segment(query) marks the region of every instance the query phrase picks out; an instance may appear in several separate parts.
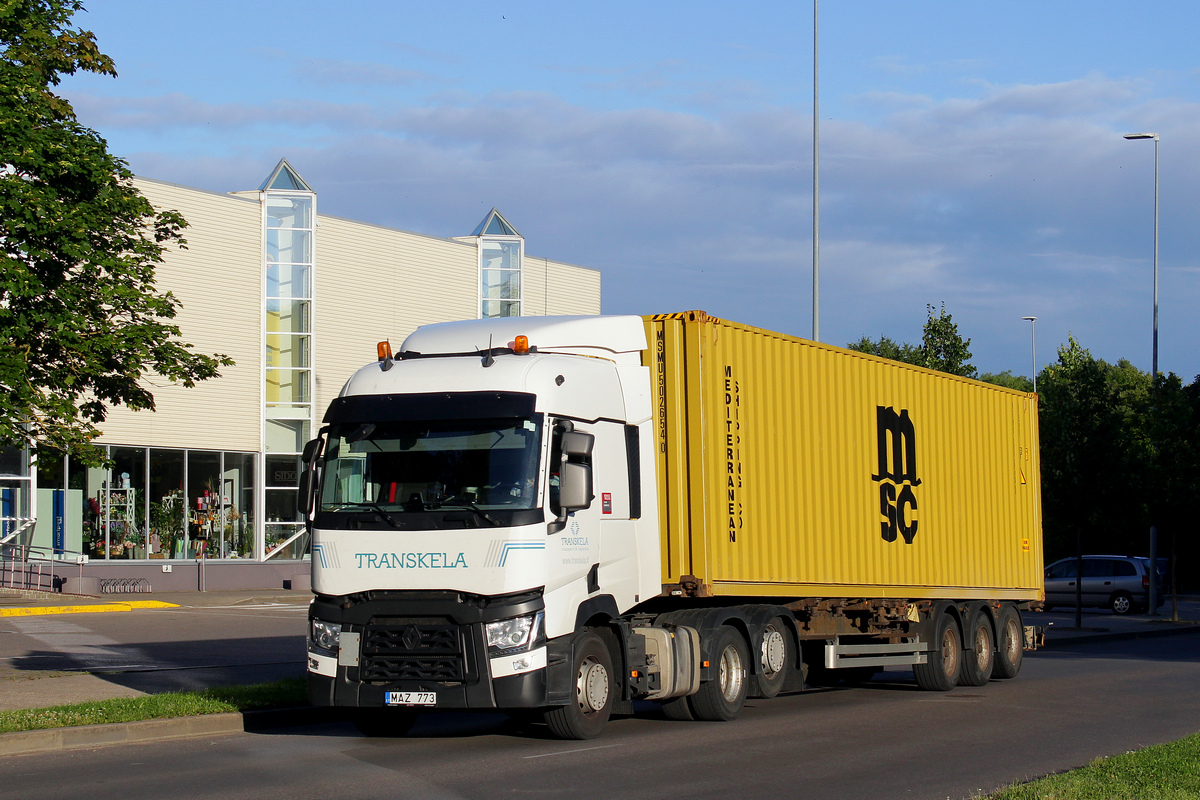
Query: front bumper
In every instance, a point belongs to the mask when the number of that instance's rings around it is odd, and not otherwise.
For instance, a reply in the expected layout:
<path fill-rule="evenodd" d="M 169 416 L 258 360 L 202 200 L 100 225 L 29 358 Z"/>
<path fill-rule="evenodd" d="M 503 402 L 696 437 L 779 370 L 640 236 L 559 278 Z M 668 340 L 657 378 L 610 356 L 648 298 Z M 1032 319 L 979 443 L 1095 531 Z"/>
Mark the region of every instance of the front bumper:
<path fill-rule="evenodd" d="M 544 608 L 540 592 L 491 598 L 455 592 L 416 592 L 392 591 L 365 593 L 348 597 L 316 597 L 310 608 L 310 616 L 342 625 L 341 642 L 353 645 L 335 653 L 308 647 L 308 701 L 316 706 L 373 708 L 386 706 L 387 692 L 435 692 L 437 709 L 509 709 L 542 707 L 548 704 L 546 642 L 541 642 L 528 652 L 489 658 L 483 631 L 484 623 L 534 613 Z"/>

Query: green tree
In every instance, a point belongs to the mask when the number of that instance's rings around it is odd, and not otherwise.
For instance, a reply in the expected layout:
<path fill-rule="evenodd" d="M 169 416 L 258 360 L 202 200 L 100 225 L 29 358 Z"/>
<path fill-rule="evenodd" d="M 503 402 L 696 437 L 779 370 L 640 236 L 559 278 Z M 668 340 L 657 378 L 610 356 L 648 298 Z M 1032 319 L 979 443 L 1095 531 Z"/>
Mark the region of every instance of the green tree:
<path fill-rule="evenodd" d="M 154 409 L 154 400 L 145 379 L 153 375 L 188 386 L 219 375 L 218 366 L 232 364 L 228 357 L 201 355 L 179 339 L 180 329 L 170 322 L 180 305 L 176 297 L 155 287 L 155 270 L 168 246 L 183 246 L 184 219 L 175 211 L 158 211 L 135 189 L 127 162 L 109 153 L 104 138 L 78 121 L 70 104 L 52 91 L 64 76 L 80 71 L 116 76 L 112 60 L 99 51 L 92 33 L 72 26 L 72 16 L 83 8 L 78 0 L 0 0 L 0 377 L 0 442 L 12 445 L 47 445 L 90 463 L 100 460 L 100 450 L 90 445 L 111 406 L 120 404 L 136 410 Z"/>
<path fill-rule="evenodd" d="M 847 344 L 848 349 L 871 354 L 898 361 L 967 377 L 975 377 L 977 371 L 970 363 L 971 355 L 969 348 L 971 340 L 962 338 L 950 314 L 945 311 L 944 303 L 936 317 L 932 305 L 927 305 L 927 320 L 923 328 L 922 343 L 918 346 L 906 343 L 898 343 L 883 335 L 876 341 L 864 336 L 859 341 Z"/>
<path fill-rule="evenodd" d="M 965 377 L 976 377 L 976 368 L 969 363 L 972 355 L 969 348 L 971 340 L 962 338 L 958 331 L 957 325 L 946 311 L 944 302 L 939 312 L 935 317 L 933 305 L 927 305 L 927 320 L 923 329 L 922 344 L 921 350 L 925 367 Z"/>
<path fill-rule="evenodd" d="M 876 341 L 864 336 L 859 341 L 847 344 L 848 349 L 870 354 L 893 360 L 911 364 L 921 364 L 922 356 L 920 349 L 906 343 L 898 343 L 886 336 L 882 336 Z"/>
<path fill-rule="evenodd" d="M 1005 370 L 999 373 L 983 373 L 978 375 L 978 379 L 983 382 L 1025 392 L 1033 392 L 1033 384 L 1031 379 L 1021 375 L 1015 375 L 1009 370 Z"/>

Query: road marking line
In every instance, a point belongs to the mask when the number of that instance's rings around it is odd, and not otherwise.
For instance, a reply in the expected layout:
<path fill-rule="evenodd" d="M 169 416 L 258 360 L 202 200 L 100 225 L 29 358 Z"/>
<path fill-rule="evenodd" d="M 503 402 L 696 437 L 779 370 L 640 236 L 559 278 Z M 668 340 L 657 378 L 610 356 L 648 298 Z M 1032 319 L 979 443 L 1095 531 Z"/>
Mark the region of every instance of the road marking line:
<path fill-rule="evenodd" d="M 526 756 L 522 757 L 525 759 L 531 759 L 572 754 L 577 753 L 623 746 L 622 744 L 612 744 L 606 745 L 562 751 L 552 753 L 548 753 Z"/>
<path fill-rule="evenodd" d="M 81 613 L 126 612 L 138 609 L 154 609 L 179 608 L 177 604 L 168 603 L 160 601 L 130 601 L 126 602 L 86 605 L 73 605 L 40 607 L 0 608 L 0 617 L 15 617 Z"/>

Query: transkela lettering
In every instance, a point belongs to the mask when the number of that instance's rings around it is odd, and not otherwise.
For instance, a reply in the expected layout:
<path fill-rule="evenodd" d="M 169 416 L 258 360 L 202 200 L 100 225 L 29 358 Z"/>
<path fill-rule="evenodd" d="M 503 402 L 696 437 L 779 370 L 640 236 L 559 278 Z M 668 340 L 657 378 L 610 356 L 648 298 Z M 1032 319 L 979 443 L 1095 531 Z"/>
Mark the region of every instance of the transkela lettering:
<path fill-rule="evenodd" d="M 453 559 L 446 553 L 356 553 L 357 567 L 373 569 L 419 569 L 464 568 L 468 567 L 464 553 L 459 552 Z"/>

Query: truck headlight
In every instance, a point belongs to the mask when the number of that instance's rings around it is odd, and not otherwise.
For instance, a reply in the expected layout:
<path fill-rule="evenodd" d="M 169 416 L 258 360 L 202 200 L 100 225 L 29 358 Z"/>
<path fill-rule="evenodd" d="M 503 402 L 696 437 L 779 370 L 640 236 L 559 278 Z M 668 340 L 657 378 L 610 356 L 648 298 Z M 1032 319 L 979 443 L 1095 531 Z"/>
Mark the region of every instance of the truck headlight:
<path fill-rule="evenodd" d="M 493 655 L 517 653 L 529 650 L 541 640 L 544 611 L 533 614 L 485 624 L 485 631 L 488 647 Z"/>
<path fill-rule="evenodd" d="M 310 628 L 309 643 L 312 648 L 328 651 L 332 654 L 337 652 L 339 648 L 339 638 L 341 631 L 341 624 L 317 619 L 310 619 Z"/>

